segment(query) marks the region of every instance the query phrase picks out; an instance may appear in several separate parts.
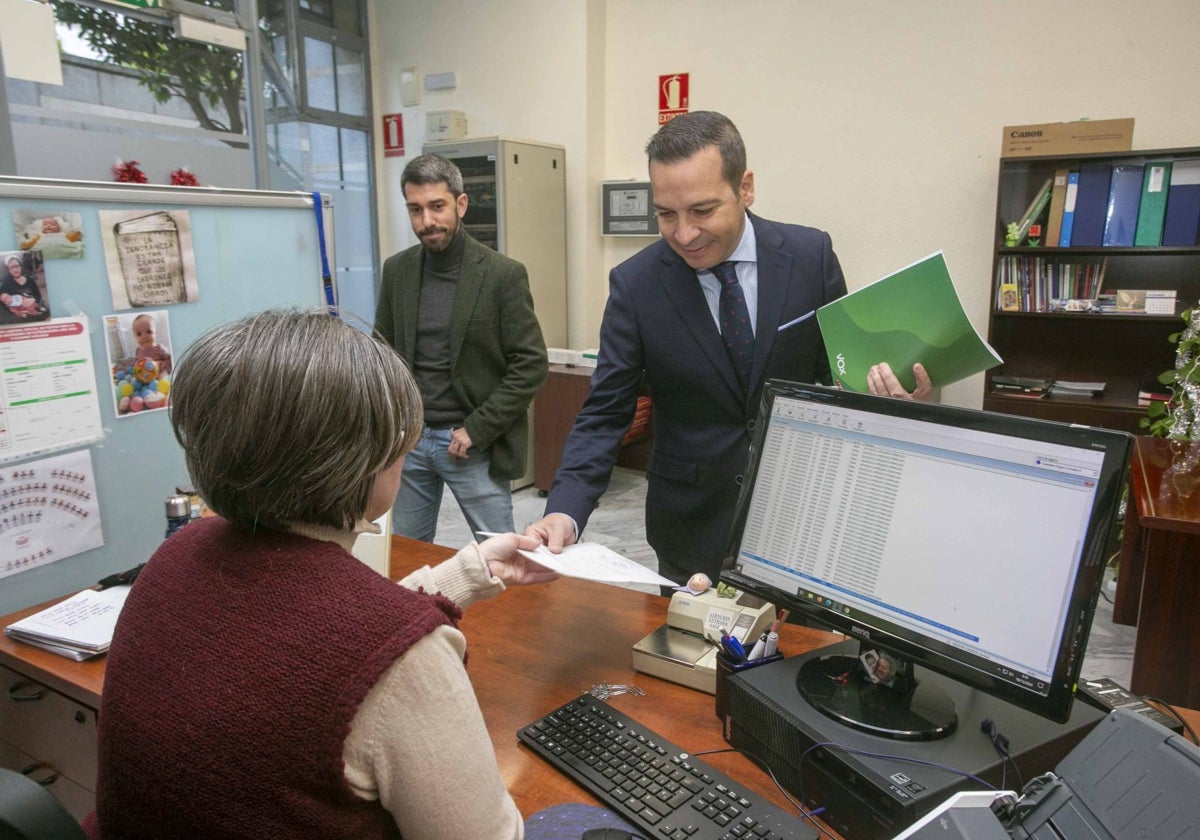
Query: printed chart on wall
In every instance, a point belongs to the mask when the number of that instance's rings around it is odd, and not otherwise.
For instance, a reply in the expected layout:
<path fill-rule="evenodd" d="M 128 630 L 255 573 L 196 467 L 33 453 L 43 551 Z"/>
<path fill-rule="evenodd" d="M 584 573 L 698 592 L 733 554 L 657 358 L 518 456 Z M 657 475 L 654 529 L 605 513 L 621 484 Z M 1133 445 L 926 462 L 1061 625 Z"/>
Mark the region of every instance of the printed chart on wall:
<path fill-rule="evenodd" d="M 37 454 L 89 444 L 101 440 L 102 430 L 90 340 L 84 318 L 63 318 L 32 324 L 6 327 L 0 331 L 0 463 L 26 458 Z"/>
<path fill-rule="evenodd" d="M 84 450 L 7 467 L 0 468 L 0 578 L 53 562 L 101 546 L 103 539 L 90 451 Z"/>

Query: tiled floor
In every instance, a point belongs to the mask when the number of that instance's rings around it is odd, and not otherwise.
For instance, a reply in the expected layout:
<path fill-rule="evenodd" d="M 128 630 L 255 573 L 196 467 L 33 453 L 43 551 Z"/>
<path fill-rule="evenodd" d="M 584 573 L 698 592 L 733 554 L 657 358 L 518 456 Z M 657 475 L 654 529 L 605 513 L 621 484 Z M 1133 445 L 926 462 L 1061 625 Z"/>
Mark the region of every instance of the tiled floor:
<path fill-rule="evenodd" d="M 586 539 L 604 545 L 650 568 L 657 568 L 654 553 L 644 541 L 644 511 L 645 478 L 643 473 L 619 468 L 614 471 L 610 487 L 590 521 L 586 531 Z M 1126 687 L 1130 684 L 1132 653 L 1137 629 L 1112 623 L 1111 586 L 1107 586 L 1097 608 L 1082 671 L 1084 678 L 1107 677 Z M 456 548 L 471 540 L 466 524 L 451 495 L 447 491 L 441 511 L 436 542 Z M 514 520 L 518 531 L 540 518 L 544 508 L 544 501 L 531 486 L 514 494 Z"/>

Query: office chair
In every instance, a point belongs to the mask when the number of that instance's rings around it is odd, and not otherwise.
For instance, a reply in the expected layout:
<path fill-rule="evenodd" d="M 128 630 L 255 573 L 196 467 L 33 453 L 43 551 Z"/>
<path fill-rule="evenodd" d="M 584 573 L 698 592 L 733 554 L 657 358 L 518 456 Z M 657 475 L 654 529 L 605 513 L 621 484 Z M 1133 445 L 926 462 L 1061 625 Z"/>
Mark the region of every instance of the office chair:
<path fill-rule="evenodd" d="M 80 825 L 54 796 L 35 781 L 15 771 L 0 768 L 0 840 L 89 840 Z"/>

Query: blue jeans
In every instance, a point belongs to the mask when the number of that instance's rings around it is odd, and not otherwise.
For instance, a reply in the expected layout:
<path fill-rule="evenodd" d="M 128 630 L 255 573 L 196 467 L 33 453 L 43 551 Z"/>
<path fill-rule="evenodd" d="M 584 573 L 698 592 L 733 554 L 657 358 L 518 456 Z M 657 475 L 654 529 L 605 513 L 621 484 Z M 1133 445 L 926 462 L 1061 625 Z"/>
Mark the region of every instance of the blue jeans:
<path fill-rule="evenodd" d="M 405 456 L 400 490 L 393 506 L 393 533 L 432 543 L 435 536 L 439 511 L 445 484 L 449 486 L 472 531 L 509 532 L 514 530 L 510 482 L 493 479 L 489 474 L 490 456 L 472 447 L 465 459 L 452 457 L 448 450 L 452 432 L 448 429 L 434 430 L 425 428 L 416 447 Z"/>

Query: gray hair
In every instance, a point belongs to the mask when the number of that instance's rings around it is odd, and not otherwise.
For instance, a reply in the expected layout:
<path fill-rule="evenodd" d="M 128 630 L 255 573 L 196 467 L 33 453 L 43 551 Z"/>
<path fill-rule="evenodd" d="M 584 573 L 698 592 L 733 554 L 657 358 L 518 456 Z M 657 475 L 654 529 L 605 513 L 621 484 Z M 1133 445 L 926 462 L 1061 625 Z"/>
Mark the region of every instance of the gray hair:
<path fill-rule="evenodd" d="M 721 155 L 723 176 L 736 193 L 740 188 L 747 165 L 746 150 L 740 134 L 731 120 L 720 113 L 709 111 L 698 111 L 680 115 L 665 124 L 650 138 L 645 148 L 649 162 L 666 163 L 677 163 L 689 158 L 710 146 L 715 146 Z"/>
<path fill-rule="evenodd" d="M 418 185 L 444 183 L 455 198 L 464 193 L 463 177 L 458 167 L 448 159 L 434 154 L 424 154 L 413 159 L 406 164 L 401 176 L 401 188 L 403 193 L 406 186 L 411 183 Z"/>
<path fill-rule="evenodd" d="M 348 528 L 366 512 L 376 476 L 414 446 L 422 429 L 422 408 L 418 387 L 404 362 L 391 347 L 321 310 L 266 310 L 214 328 L 190 345 L 172 381 L 170 419 L 176 438 L 184 450 L 187 469 L 199 494 L 214 511 L 233 523 L 252 529 L 284 530 L 289 522 Z"/>

